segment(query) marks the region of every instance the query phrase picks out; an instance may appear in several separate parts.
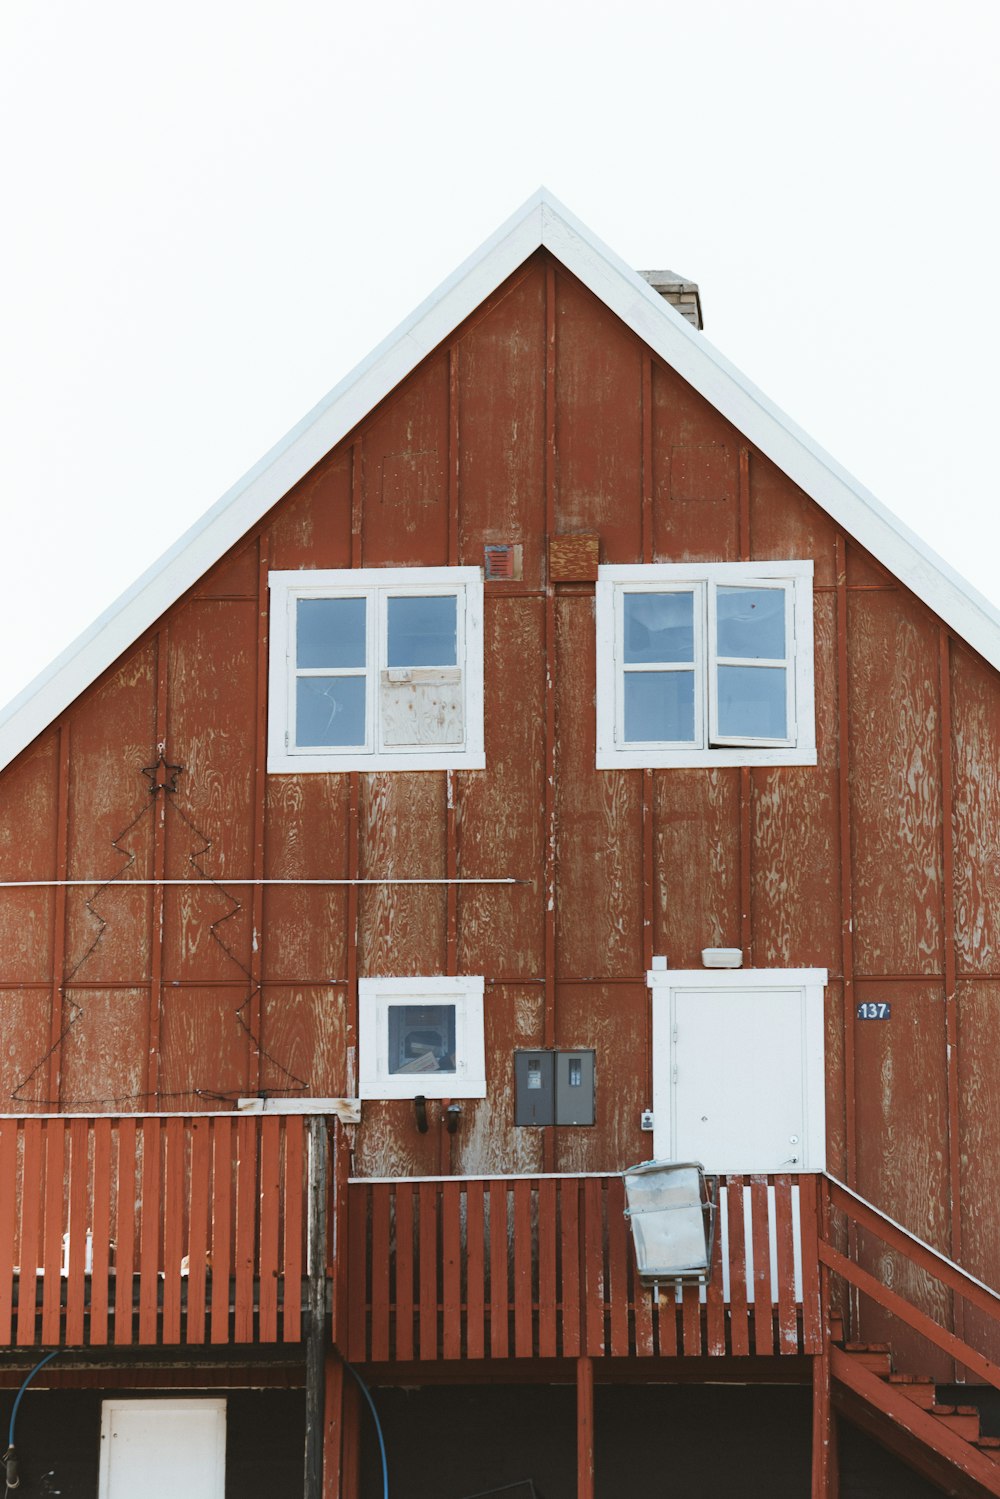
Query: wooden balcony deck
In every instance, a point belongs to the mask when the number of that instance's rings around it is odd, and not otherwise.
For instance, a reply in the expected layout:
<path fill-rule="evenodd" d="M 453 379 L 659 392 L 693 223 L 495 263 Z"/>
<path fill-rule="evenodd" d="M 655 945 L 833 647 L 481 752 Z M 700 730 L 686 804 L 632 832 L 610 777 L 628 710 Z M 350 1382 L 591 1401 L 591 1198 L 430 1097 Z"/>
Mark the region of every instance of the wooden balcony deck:
<path fill-rule="evenodd" d="M 308 1155 L 302 1116 L 225 1116 L 63 1117 L 0 1119 L 0 1346 L 135 1346 L 299 1341 L 301 1335 Z"/>
<path fill-rule="evenodd" d="M 713 1274 L 706 1290 L 688 1286 L 679 1300 L 664 1288 L 657 1300 L 637 1283 L 620 1175 L 375 1181 L 352 1178 L 347 1194 L 348 1298 L 344 1353 L 352 1362 L 472 1359 L 816 1354 L 822 1349 L 815 1176 L 724 1176 Z"/>

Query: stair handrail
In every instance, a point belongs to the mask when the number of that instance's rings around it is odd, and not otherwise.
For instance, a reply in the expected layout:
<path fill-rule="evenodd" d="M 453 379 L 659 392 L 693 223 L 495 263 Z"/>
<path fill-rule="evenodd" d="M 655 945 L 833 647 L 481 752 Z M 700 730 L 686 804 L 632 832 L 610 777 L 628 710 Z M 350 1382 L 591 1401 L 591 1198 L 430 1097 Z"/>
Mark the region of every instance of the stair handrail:
<path fill-rule="evenodd" d="M 822 1175 L 832 1184 L 861 1205 L 959 1276 L 990 1296 L 997 1302 L 1000 1316 L 1000 1292 L 986 1282 L 975 1276 L 964 1267 L 919 1237 L 855 1190 L 825 1170 Z"/>
<path fill-rule="evenodd" d="M 829 1238 L 828 1210 L 820 1211 L 818 1252 L 821 1266 L 839 1276 L 962 1365 L 1000 1390 L 1000 1367 L 959 1336 L 936 1321 L 892 1286 L 883 1284 L 875 1275 L 837 1248 Z M 1000 1324 L 1000 1293 L 933 1247 L 826 1171 L 821 1175 L 842 1199 L 838 1205 L 856 1224 L 881 1238 L 883 1243 L 904 1253 L 906 1243 L 918 1248 L 931 1264 L 924 1264 L 914 1255 L 911 1260 L 919 1269 L 936 1277 L 947 1289 Z M 881 1223 L 888 1232 L 879 1232 Z M 852 1213 L 850 1201 L 857 1205 Z M 827 1204 L 832 1199 L 826 1190 Z M 902 1242 L 894 1245 L 893 1236 Z M 934 1263 L 943 1268 L 935 1271 Z"/>

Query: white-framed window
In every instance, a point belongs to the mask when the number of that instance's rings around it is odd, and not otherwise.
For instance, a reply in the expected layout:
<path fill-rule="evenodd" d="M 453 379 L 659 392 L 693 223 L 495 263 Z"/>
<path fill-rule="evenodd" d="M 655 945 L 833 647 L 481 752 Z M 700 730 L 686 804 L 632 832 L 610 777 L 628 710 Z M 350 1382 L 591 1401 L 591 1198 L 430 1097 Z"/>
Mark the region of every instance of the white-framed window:
<path fill-rule="evenodd" d="M 368 978 L 359 980 L 359 1096 L 363 1099 L 411 1098 L 420 1095 L 435 1098 L 485 1098 L 484 983 L 483 976 L 421 976 L 406 978 Z"/>
<path fill-rule="evenodd" d="M 816 764 L 813 670 L 812 560 L 766 562 L 600 566 L 596 592 L 597 648 L 597 768 L 723 765 Z"/>
<path fill-rule="evenodd" d="M 647 974 L 653 1009 L 653 1147 L 656 1158 L 700 1161 L 710 1172 L 819 1172 L 826 1165 L 824 1034 L 825 969 L 653 970 Z"/>
<path fill-rule="evenodd" d="M 477 567 L 284 571 L 270 573 L 271 608 L 268 767 L 271 772 L 484 768 L 483 705 L 483 580 Z"/>

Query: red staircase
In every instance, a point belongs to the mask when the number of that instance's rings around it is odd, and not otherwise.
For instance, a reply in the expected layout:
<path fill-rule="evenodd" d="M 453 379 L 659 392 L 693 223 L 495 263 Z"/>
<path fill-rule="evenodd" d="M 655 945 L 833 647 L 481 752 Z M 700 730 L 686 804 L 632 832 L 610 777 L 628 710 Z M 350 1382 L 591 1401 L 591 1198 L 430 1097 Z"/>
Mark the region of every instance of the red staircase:
<path fill-rule="evenodd" d="M 982 1434 L 977 1406 L 938 1403 L 936 1382 L 929 1376 L 895 1373 L 888 1345 L 848 1344 L 830 1349 L 834 1407 L 850 1420 L 943 1490 L 962 1499 L 977 1499 L 984 1495 L 1000 1495 L 1000 1439 Z"/>
<path fill-rule="evenodd" d="M 898 1372 L 890 1343 L 844 1342 L 842 1318 L 830 1315 L 831 1300 L 839 1294 L 853 1324 L 876 1313 L 897 1334 L 911 1359 L 916 1332 L 923 1346 L 932 1345 L 926 1367 L 944 1354 L 954 1361 L 955 1375 L 1000 1389 L 1000 1367 L 965 1339 L 964 1330 L 973 1319 L 995 1333 L 1000 1324 L 1000 1295 L 912 1234 L 842 1184 L 828 1178 L 821 1183 L 819 1255 L 830 1337 L 816 1375 L 813 1498 L 837 1493 L 836 1454 L 829 1417 L 834 1408 L 946 1493 L 960 1499 L 1000 1496 L 1000 1439 L 982 1434 L 977 1406 L 939 1402 L 936 1380 L 929 1374 Z M 949 1308 L 947 1327 L 905 1296 L 906 1276 L 893 1276 L 894 1285 L 887 1285 L 859 1261 L 858 1244 L 866 1245 L 871 1266 L 884 1264 L 886 1249 L 936 1280 L 947 1293 L 936 1303 Z M 968 1317 L 970 1307 L 990 1320 Z M 877 1239 L 879 1254 L 869 1253 Z"/>

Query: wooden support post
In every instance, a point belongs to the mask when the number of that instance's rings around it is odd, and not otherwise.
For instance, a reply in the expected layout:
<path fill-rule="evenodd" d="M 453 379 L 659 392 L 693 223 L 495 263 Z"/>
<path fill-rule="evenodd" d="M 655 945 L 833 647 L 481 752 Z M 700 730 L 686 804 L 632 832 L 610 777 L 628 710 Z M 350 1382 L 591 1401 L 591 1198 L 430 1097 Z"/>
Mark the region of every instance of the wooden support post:
<path fill-rule="evenodd" d="M 811 1493 L 812 1499 L 834 1499 L 839 1491 L 835 1420 L 831 1402 L 830 1347 L 828 1331 L 824 1340 L 824 1352 L 813 1358 L 812 1435 L 812 1470 Z"/>
<path fill-rule="evenodd" d="M 306 1358 L 306 1421 L 303 1499 L 323 1499 L 324 1407 L 324 1387 L 326 1344 L 326 1241 L 327 1143 L 326 1118 L 315 1114 L 309 1121 L 309 1178 L 308 1263 L 309 1299 Z"/>
<path fill-rule="evenodd" d="M 322 1499 L 341 1499 L 341 1491 L 345 1372 L 342 1359 L 334 1350 L 328 1350 L 325 1362 L 325 1385 L 323 1427 L 323 1444 Z"/>
<path fill-rule="evenodd" d="M 344 1383 L 343 1398 L 341 1479 L 340 1499 L 359 1499 L 361 1471 L 360 1452 L 360 1428 L 362 1411 L 361 1394 L 355 1381 L 349 1377 Z"/>
<path fill-rule="evenodd" d="M 594 1389 L 593 1360 L 588 1356 L 584 1355 L 577 1358 L 577 1499 L 594 1499 L 595 1491 L 594 1436 Z"/>

